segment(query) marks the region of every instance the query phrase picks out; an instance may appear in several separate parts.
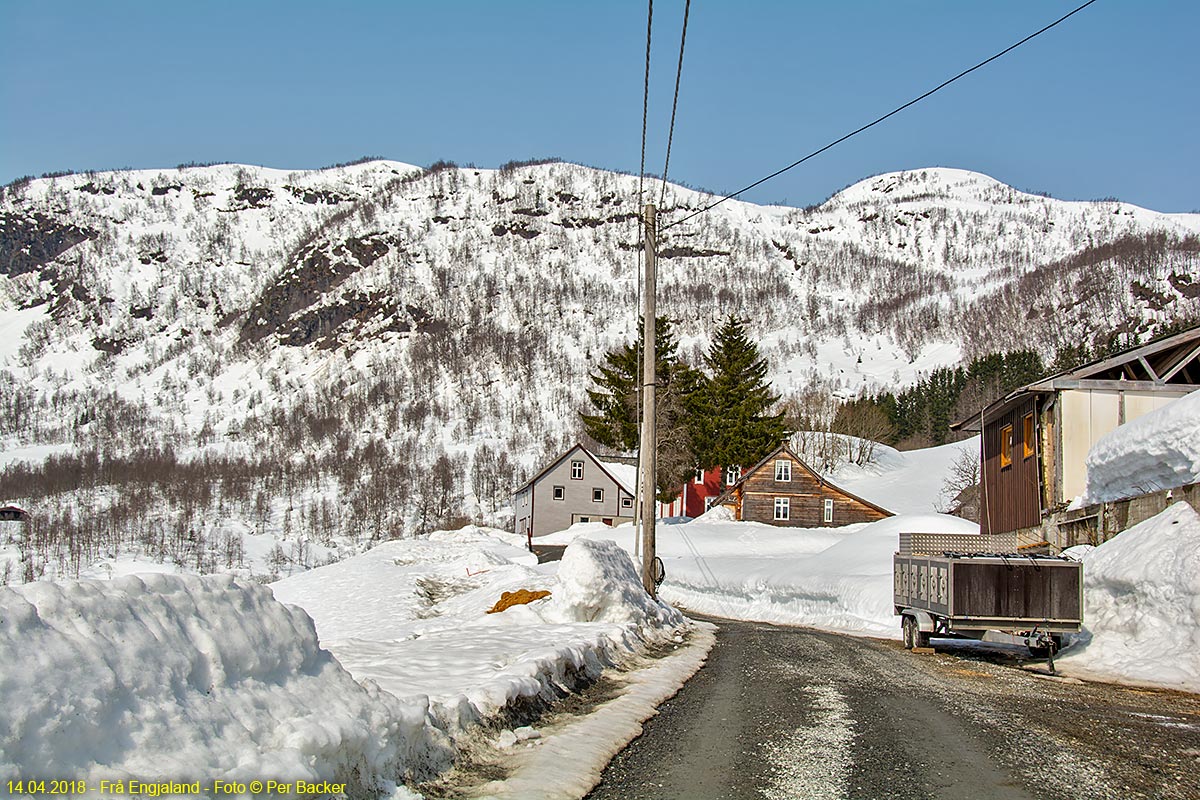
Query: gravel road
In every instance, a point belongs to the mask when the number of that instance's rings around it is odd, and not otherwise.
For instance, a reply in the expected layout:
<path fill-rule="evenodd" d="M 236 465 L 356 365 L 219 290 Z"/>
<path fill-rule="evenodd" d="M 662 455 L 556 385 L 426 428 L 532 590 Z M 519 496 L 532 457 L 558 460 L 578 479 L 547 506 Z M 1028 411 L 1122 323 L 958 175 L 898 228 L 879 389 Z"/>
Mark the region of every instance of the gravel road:
<path fill-rule="evenodd" d="M 823 800 L 850 798 L 969 798 L 976 800 L 1020 798 L 1200 800 L 1200 696 L 1057 679 L 1022 669 L 1017 651 L 935 641 L 935 654 L 905 652 L 901 644 L 764 624 L 714 620 L 721 627 L 707 665 L 645 725 L 644 733 L 610 763 L 599 786 L 588 796 L 594 800 L 749 798 Z"/>

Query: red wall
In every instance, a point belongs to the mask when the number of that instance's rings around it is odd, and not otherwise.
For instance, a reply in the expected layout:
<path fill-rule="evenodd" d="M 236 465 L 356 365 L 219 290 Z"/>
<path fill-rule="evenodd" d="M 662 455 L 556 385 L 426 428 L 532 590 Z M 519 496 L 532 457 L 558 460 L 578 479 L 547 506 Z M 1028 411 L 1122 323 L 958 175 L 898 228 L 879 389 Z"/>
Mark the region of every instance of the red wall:
<path fill-rule="evenodd" d="M 706 498 L 718 496 L 722 492 L 720 468 L 714 468 L 704 473 L 703 483 L 697 483 L 693 480 L 689 480 L 681 490 L 680 500 L 683 504 L 683 515 L 692 518 L 700 516 L 707 510 L 705 502 Z"/>

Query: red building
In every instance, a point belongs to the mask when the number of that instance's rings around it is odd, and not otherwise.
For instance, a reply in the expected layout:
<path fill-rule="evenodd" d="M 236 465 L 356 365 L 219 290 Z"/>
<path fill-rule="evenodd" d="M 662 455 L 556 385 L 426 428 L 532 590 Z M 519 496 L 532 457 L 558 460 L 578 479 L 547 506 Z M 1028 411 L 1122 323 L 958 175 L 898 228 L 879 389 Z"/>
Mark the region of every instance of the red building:
<path fill-rule="evenodd" d="M 713 502 L 723 491 L 720 468 L 714 468 L 707 471 L 697 470 L 695 476 L 681 487 L 679 496 L 672 503 L 659 503 L 659 517 L 685 516 L 693 519 L 701 515 L 710 508 Z"/>

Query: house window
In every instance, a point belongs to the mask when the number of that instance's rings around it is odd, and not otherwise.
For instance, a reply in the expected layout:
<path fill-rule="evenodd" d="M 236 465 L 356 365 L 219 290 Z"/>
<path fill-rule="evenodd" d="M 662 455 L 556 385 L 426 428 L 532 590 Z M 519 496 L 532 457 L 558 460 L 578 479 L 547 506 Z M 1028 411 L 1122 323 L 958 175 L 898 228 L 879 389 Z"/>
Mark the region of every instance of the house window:
<path fill-rule="evenodd" d="M 792 463 L 788 460 L 779 460 L 775 462 L 775 482 L 790 482 L 791 478 L 791 469 Z"/>
<path fill-rule="evenodd" d="M 716 499 L 716 497 L 709 496 L 704 499 L 704 506 L 706 511 L 711 509 Z"/>
<path fill-rule="evenodd" d="M 627 497 L 622 497 L 621 502 L 622 508 L 631 509 L 633 506 L 633 498 L 626 496 Z"/>
<path fill-rule="evenodd" d="M 553 500 L 560 501 L 565 500 L 565 487 L 561 486 L 553 486 Z"/>
<path fill-rule="evenodd" d="M 593 502 L 603 502 L 604 498 L 604 490 L 601 488 L 593 488 Z"/>
<path fill-rule="evenodd" d="M 1001 469 L 1008 468 L 1012 466 L 1013 434 L 1013 425 L 1006 425 L 1001 428 L 1000 439 L 1000 450 L 999 457 Z"/>
<path fill-rule="evenodd" d="M 834 499 L 824 499 L 824 512 L 823 519 L 825 523 L 830 523 L 833 521 L 834 505 Z"/>
<path fill-rule="evenodd" d="M 790 516 L 790 498 L 774 498 L 774 520 L 789 520 Z"/>
<path fill-rule="evenodd" d="M 1031 413 L 1025 415 L 1023 419 L 1023 452 L 1024 458 L 1028 459 L 1034 455 L 1035 447 L 1035 434 L 1034 415 Z"/>
<path fill-rule="evenodd" d="M 583 480 L 584 465 L 583 461 L 571 461 L 571 480 Z"/>
<path fill-rule="evenodd" d="M 726 470 L 726 484 L 730 486 L 734 485 L 740 480 L 741 474 L 740 467 L 728 467 Z"/>
<path fill-rule="evenodd" d="M 590 517 L 586 516 L 580 516 L 579 518 L 579 522 L 582 523 L 586 523 L 590 522 Z"/>
<path fill-rule="evenodd" d="M 704 470 L 697 468 L 695 471 L 694 482 L 697 484 L 704 484 Z"/>

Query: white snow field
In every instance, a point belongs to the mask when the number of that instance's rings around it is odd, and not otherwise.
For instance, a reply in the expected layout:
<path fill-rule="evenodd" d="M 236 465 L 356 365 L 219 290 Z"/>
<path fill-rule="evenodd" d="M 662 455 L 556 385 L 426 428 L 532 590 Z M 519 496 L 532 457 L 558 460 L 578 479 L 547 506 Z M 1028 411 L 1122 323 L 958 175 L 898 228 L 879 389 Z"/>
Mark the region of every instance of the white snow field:
<path fill-rule="evenodd" d="M 976 436 L 962 441 L 929 448 L 901 451 L 883 444 L 876 444 L 873 461 L 863 466 L 848 462 L 827 476 L 838 486 L 897 514 L 926 514 L 945 507 L 947 500 L 944 483 L 955 461 L 965 453 L 979 454 L 980 438 Z"/>
<path fill-rule="evenodd" d="M 522 779 L 548 781 L 567 795 L 599 773 L 607 759 L 640 731 L 639 725 L 701 665 L 713 638 L 709 630 L 692 628 L 678 612 L 646 597 L 629 556 L 613 543 L 582 541 L 568 549 L 561 563 L 538 568 L 531 554 L 503 543 L 500 531 L 473 529 L 381 545 L 367 553 L 266 587 L 225 576 L 150 575 L 105 581 L 40 582 L 0 591 L 0 774 L 51 775 L 98 780 L 266 779 L 344 782 L 360 796 L 415 797 L 410 787 L 447 772 L 465 748 L 484 748 L 502 758 L 543 744 L 539 732 L 520 725 L 613 665 L 646 668 L 628 677 L 629 695 L 609 715 L 590 722 L 595 744 L 573 769 L 524 757 Z M 485 613 L 505 589 L 550 589 L 551 597 L 495 614 Z M 657 661 L 644 657 L 649 645 L 676 652 Z"/>
<path fill-rule="evenodd" d="M 723 617 L 809 626 L 833 631 L 896 639 L 900 631 L 892 608 L 892 560 L 901 530 L 958 533 L 978 532 L 976 524 L 940 514 L 904 514 L 871 524 L 819 529 L 778 528 L 758 523 L 732 521 L 726 509 L 715 509 L 692 523 L 658 525 L 657 552 L 667 569 L 661 597 L 688 610 Z M 1185 504 L 1176 504 L 1159 516 L 1126 531 L 1104 545 L 1084 553 L 1085 633 L 1057 662 L 1065 673 L 1117 682 L 1200 691 L 1200 517 Z M 925 509 L 933 502 L 946 466 L 972 441 L 892 456 L 886 449 L 877 465 L 860 472 L 854 491 L 877 502 Z M 580 538 L 613 539 L 632 553 L 635 545 L 632 526 L 614 529 L 587 523 L 548 537 L 547 542 L 569 542 Z M 914 479 L 914 471 L 937 467 L 937 478 Z M 1145 439 L 1147 450 L 1170 438 L 1162 433 Z M 1158 426 L 1179 436 L 1180 427 Z M 903 498 L 905 486 L 915 487 Z"/>
<path fill-rule="evenodd" d="M 1087 483 L 1082 503 L 1086 505 L 1117 500 L 1149 492 L 1182 486 L 1200 481 L 1200 390 L 1172 402 L 1165 406 L 1118 427 L 1100 439 L 1091 449 L 1086 459 Z"/>
<path fill-rule="evenodd" d="M 627 566 L 627 575 L 619 572 L 620 562 L 612 563 L 615 549 L 594 541 L 568 551 L 561 562 L 538 567 L 532 553 L 497 541 L 480 527 L 464 531 L 434 534 L 432 540 L 386 542 L 362 555 L 285 579 L 271 586 L 278 600 L 303 607 L 313 618 L 323 643 L 358 680 L 369 679 L 400 698 L 427 694 L 438 717 L 462 728 L 518 703 L 551 699 L 556 687 L 596 676 L 600 669 L 639 649 L 641 641 L 686 625 L 681 614 L 646 599 L 630 559 L 617 551 Z M 486 614 L 504 591 L 549 589 L 552 597 L 496 614 Z"/>
<path fill-rule="evenodd" d="M 301 606 L 313 616 L 322 642 L 357 679 L 380 686 L 408 708 L 424 713 L 461 748 L 484 747 L 494 756 L 519 760 L 520 785 L 540 785 L 545 796 L 578 797 L 595 783 L 608 759 L 640 732 L 640 723 L 700 667 L 712 642 L 711 631 L 699 626 L 683 644 L 690 625 L 678 611 L 648 598 L 628 554 L 611 542 L 581 540 L 568 547 L 561 562 L 538 566 L 529 552 L 504 542 L 514 537 L 498 530 L 472 527 L 459 531 L 434 533 L 428 541 L 398 541 L 382 545 L 365 554 L 280 581 L 271 587 L 279 600 Z M 592 744 L 569 762 L 534 757 L 522 751 L 545 746 L 562 747 L 554 736 L 544 736 L 524 723 L 568 692 L 596 679 L 605 668 L 621 665 L 647 667 L 640 657 L 650 645 L 676 647 L 677 654 L 631 674 L 627 696 L 607 707 L 585 729 Z M 550 597 L 493 614 L 486 613 L 506 590 L 550 590 Z"/>
<path fill-rule="evenodd" d="M 660 593 L 664 600 L 694 612 L 730 618 L 798 625 L 883 638 L 899 638 L 900 627 L 892 606 L 892 561 L 901 530 L 923 532 L 978 533 L 978 525 L 960 518 L 938 514 L 905 515 L 839 528 L 781 528 L 759 523 L 731 521 L 725 509 L 715 509 L 694 522 L 657 526 L 656 547 L 667 574 Z M 555 537 L 561 540 L 585 538 L 612 538 L 631 553 L 635 545 L 632 525 L 613 529 L 593 523 L 577 525 Z"/>
<path fill-rule="evenodd" d="M 1067 649 L 1057 663 L 1064 672 L 1090 678 L 1200 692 L 1200 515 L 1182 501 L 1084 554 L 1085 633 L 1078 644 Z"/>
<path fill-rule="evenodd" d="M 657 555 L 663 559 L 667 577 L 660 593 L 665 600 L 691 611 L 723 617 L 799 625 L 886 638 L 898 638 L 900 628 L 892 606 L 892 556 L 897 548 L 900 531 L 978 533 L 977 523 L 933 512 L 943 499 L 943 482 L 953 462 L 965 451 L 978 448 L 977 436 L 962 442 L 905 453 L 879 444 L 874 461 L 865 467 L 847 464 L 830 477 L 839 485 L 900 515 L 877 522 L 833 528 L 784 528 L 753 522 L 733 522 L 727 510 L 717 507 L 696 520 L 681 524 L 658 524 Z M 565 531 L 538 539 L 547 543 L 567 543 L 581 538 L 612 539 L 634 553 L 634 532 L 631 525 L 613 529 L 598 523 L 578 524 Z"/>

